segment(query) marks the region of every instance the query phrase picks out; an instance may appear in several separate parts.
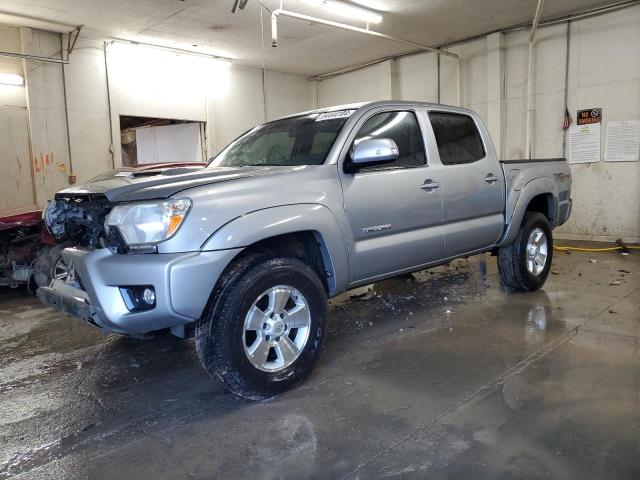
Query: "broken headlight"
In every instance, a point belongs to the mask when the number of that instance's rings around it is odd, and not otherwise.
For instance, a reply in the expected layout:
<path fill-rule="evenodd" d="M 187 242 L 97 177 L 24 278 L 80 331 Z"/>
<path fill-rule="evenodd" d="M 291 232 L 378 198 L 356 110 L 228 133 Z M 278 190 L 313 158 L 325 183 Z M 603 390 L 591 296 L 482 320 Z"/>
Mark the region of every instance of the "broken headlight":
<path fill-rule="evenodd" d="M 171 238 L 177 231 L 189 212 L 191 205 L 191 201 L 187 199 L 168 199 L 170 200 L 116 205 L 107 216 L 105 223 L 106 229 L 117 228 L 123 239 L 129 246 L 136 245 L 154 244 Z"/>

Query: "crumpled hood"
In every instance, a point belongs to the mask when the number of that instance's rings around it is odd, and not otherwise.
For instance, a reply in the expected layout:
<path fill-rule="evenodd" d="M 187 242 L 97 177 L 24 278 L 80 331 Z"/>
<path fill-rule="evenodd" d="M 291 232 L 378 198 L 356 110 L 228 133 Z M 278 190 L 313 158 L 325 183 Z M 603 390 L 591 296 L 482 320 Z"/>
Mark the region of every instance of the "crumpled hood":
<path fill-rule="evenodd" d="M 82 185 L 72 187 L 57 193 L 56 198 L 71 194 L 104 194 L 110 202 L 123 202 L 167 198 L 183 190 L 199 186 L 252 177 L 288 173 L 299 167 L 266 166 L 258 167 L 211 167 L 205 168 L 193 167 L 163 168 L 143 171 L 125 168 L 113 170 L 100 175 Z"/>

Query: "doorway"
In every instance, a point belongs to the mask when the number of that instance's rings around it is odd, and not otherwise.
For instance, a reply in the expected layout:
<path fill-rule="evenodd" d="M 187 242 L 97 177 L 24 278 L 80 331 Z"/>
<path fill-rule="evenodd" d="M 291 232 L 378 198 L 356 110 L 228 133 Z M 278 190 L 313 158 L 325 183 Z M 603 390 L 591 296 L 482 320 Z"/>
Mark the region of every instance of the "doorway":
<path fill-rule="evenodd" d="M 136 167 L 154 164 L 173 163 L 191 163 L 204 162 L 206 158 L 204 143 L 205 123 L 172 119 L 130 116 L 120 116 L 121 145 L 123 167 Z"/>

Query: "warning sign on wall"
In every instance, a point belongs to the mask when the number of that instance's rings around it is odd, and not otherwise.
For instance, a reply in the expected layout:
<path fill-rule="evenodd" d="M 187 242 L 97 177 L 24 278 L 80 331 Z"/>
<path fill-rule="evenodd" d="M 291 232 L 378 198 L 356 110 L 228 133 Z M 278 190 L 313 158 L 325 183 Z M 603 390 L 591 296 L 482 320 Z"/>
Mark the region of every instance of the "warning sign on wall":
<path fill-rule="evenodd" d="M 602 108 L 591 108 L 593 109 L 578 110 L 577 115 L 577 125 L 585 125 L 590 124 L 601 123 L 602 119 Z"/>
<path fill-rule="evenodd" d="M 568 150 L 569 154 L 568 159 L 568 164 L 585 163 L 592 163 L 600 161 L 601 143 L 601 132 L 599 123 L 587 125 L 574 125 L 570 127 L 569 133 Z"/>

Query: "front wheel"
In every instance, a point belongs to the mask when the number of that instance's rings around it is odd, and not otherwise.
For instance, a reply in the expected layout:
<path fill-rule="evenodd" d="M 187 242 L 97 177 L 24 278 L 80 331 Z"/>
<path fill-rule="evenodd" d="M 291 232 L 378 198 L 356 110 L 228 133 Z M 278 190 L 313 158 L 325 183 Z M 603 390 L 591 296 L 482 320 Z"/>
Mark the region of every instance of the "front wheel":
<path fill-rule="evenodd" d="M 73 246 L 73 242 L 64 242 L 51 246 L 46 246 L 41 249 L 34 262 L 33 274 L 37 287 L 45 287 L 50 285 L 53 279 L 66 281 L 69 276 L 72 267 L 66 263 L 62 256 L 62 251 L 66 248 Z"/>
<path fill-rule="evenodd" d="M 200 359 L 207 372 L 222 383 L 229 390 L 243 397 L 256 400 L 267 398 L 282 392 L 301 382 L 310 372 L 317 362 L 325 337 L 326 294 L 324 286 L 313 269 L 299 260 L 287 258 L 270 259 L 260 256 L 249 256 L 237 261 L 221 278 L 202 317 L 196 324 L 196 345 Z"/>
<path fill-rule="evenodd" d="M 512 290 L 525 292 L 537 290 L 542 287 L 546 280 L 550 271 L 553 254 L 553 241 L 551 227 L 546 216 L 537 212 L 526 212 L 523 221 L 515 241 L 511 245 L 501 248 L 498 253 L 498 265 L 501 278 L 504 284 Z"/>

